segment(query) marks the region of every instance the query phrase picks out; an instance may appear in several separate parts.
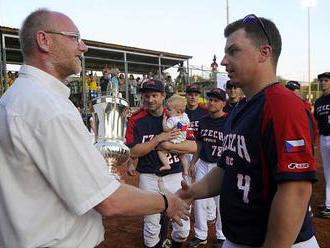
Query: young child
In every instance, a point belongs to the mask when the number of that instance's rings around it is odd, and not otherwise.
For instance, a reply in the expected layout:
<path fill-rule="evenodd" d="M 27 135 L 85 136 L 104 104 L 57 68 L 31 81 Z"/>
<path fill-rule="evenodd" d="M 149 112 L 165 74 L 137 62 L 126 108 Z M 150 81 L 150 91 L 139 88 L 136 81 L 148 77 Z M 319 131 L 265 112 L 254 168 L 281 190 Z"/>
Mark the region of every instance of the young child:
<path fill-rule="evenodd" d="M 175 139 L 171 140 L 171 142 L 176 144 L 180 143 L 186 139 L 186 131 L 188 126 L 190 122 L 188 117 L 186 113 L 184 112 L 186 108 L 186 98 L 178 95 L 173 95 L 168 99 L 166 105 L 168 118 L 164 113 L 163 120 L 163 129 L 166 133 L 174 128 L 181 130 L 180 135 Z M 160 171 L 165 170 L 169 170 L 171 169 L 167 155 L 167 152 L 162 151 L 158 151 L 158 155 L 163 165 L 160 169 Z M 188 175 L 188 170 L 189 166 L 186 158 L 183 154 L 179 156 L 183 166 L 183 175 L 184 177 Z"/>

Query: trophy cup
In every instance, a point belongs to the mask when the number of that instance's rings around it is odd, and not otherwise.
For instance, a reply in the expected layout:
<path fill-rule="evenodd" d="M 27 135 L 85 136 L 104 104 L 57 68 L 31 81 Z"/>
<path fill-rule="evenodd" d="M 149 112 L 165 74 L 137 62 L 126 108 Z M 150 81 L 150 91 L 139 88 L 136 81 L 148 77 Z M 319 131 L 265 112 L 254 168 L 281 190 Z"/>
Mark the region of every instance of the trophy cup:
<path fill-rule="evenodd" d="M 121 178 L 116 173 L 114 167 L 122 165 L 128 161 L 130 153 L 129 148 L 124 144 L 126 128 L 126 123 L 129 106 L 129 104 L 127 100 L 119 96 L 117 87 L 111 88 L 111 82 L 109 82 L 107 93 L 106 95 L 93 99 L 92 101 L 94 109 L 94 115 L 93 115 L 95 126 L 95 145 L 107 162 L 109 173 L 119 179 Z"/>

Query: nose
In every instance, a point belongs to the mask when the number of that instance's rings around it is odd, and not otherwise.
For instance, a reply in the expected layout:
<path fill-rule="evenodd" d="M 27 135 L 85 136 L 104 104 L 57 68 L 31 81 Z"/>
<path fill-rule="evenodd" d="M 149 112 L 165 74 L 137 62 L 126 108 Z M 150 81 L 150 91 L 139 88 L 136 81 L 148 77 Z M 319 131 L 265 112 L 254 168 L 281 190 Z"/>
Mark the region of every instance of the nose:
<path fill-rule="evenodd" d="M 79 50 L 84 53 L 88 51 L 88 48 L 82 39 L 79 44 Z"/>
<path fill-rule="evenodd" d="M 226 56 L 225 54 L 221 62 L 222 67 L 223 66 L 226 66 L 228 63 Z"/>

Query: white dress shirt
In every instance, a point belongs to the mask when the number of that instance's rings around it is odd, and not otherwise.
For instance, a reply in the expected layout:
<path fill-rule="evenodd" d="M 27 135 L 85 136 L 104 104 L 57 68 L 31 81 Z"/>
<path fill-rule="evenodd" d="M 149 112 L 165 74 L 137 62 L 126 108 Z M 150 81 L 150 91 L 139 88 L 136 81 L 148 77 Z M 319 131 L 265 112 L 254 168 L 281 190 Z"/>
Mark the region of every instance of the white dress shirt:
<path fill-rule="evenodd" d="M 91 248 L 100 243 L 104 238 L 104 231 L 101 215 L 92 209 L 114 192 L 121 184 L 108 174 L 105 160 L 91 143 L 88 131 L 84 124 L 78 111 L 68 98 L 70 93 L 69 88 L 50 74 L 31 66 L 23 65 L 15 82 L 5 93 L 0 100 L 0 247 L 30 248 L 35 247 L 58 247 L 65 248 L 82 247 Z"/>

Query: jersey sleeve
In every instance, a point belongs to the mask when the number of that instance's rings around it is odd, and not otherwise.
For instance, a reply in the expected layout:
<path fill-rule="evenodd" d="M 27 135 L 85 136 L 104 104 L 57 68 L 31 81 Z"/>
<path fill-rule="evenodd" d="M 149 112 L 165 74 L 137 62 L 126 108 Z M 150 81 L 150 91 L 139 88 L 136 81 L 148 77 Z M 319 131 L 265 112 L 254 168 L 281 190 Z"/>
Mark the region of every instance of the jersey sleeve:
<path fill-rule="evenodd" d="M 125 134 L 126 141 L 126 145 L 130 148 L 131 148 L 137 144 L 142 142 L 139 140 L 139 136 L 137 134 L 137 128 L 136 123 L 134 119 L 130 119 L 127 123 L 126 136 Z"/>
<path fill-rule="evenodd" d="M 313 150 L 315 127 L 311 113 L 306 107 L 302 100 L 291 93 L 276 88 L 265 92 L 266 98 L 265 97 L 264 113 L 262 125 L 263 149 L 267 157 L 266 161 L 271 164 L 271 172 L 276 182 L 292 180 L 307 180 L 316 181 L 315 168 L 315 163 Z"/>

